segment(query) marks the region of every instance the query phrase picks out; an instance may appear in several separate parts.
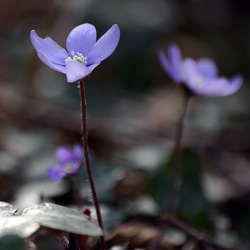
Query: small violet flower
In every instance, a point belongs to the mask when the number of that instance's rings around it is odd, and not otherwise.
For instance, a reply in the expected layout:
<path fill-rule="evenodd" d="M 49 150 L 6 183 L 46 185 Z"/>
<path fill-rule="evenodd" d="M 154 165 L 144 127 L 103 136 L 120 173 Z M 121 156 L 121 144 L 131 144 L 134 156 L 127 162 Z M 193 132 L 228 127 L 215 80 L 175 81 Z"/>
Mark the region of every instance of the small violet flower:
<path fill-rule="evenodd" d="M 83 150 L 81 146 L 79 145 L 75 145 L 72 151 L 67 148 L 63 147 L 61 147 L 57 148 L 56 153 L 56 157 L 58 161 L 58 165 L 54 165 L 50 166 L 47 167 L 47 173 L 50 178 L 55 181 L 59 181 L 73 174 L 77 173 L 83 162 Z"/>
<path fill-rule="evenodd" d="M 213 61 L 209 59 L 205 58 L 200 59 L 196 61 L 190 58 L 182 59 L 180 50 L 175 44 L 171 44 L 168 48 L 168 59 L 163 50 L 159 51 L 159 56 L 160 62 L 162 66 L 166 73 L 170 76 L 173 81 L 177 84 L 183 83 L 191 92 L 198 95 L 207 96 L 224 96 L 232 94 L 236 92 L 241 86 L 243 82 L 242 76 L 238 75 L 234 76 L 229 80 L 224 77 L 218 77 L 218 71 L 217 67 Z"/>
<path fill-rule="evenodd" d="M 30 37 L 33 45 L 37 52 L 39 58 L 47 65 L 51 68 L 62 73 L 66 74 L 68 82 L 74 82 L 82 79 L 89 75 L 95 67 L 96 67 L 105 59 L 111 55 L 117 46 L 120 38 L 120 30 L 117 24 L 114 24 L 96 43 L 96 30 L 93 25 L 86 23 L 74 28 L 67 37 L 66 44 L 66 50 L 53 41 L 51 38 L 47 37 L 44 39 L 40 38 L 34 30 L 31 31 Z"/>

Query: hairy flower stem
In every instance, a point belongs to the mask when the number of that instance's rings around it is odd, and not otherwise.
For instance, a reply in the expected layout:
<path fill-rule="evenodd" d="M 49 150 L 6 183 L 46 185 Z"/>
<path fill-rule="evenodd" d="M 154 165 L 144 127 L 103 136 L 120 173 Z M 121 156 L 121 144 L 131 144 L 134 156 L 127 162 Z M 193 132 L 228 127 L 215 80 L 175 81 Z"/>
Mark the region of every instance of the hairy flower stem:
<path fill-rule="evenodd" d="M 88 139 L 87 126 L 87 120 L 86 101 L 84 79 L 83 79 L 79 81 L 80 89 L 81 102 L 82 122 L 82 140 L 84 152 L 85 160 L 86 167 L 90 185 L 91 190 L 93 198 L 94 204 L 96 210 L 97 218 L 98 223 L 101 229 L 104 230 L 100 209 L 98 198 L 95 187 L 89 159 Z M 106 250 L 106 246 L 104 236 L 100 236 L 101 242 L 101 248 L 102 250 Z"/>
<path fill-rule="evenodd" d="M 184 104 L 183 108 L 177 127 L 176 142 L 175 147 L 173 153 L 173 171 L 170 185 L 170 194 L 169 201 L 167 209 L 168 213 L 172 214 L 175 213 L 175 212 L 177 205 L 178 192 L 180 187 L 181 181 L 181 146 L 183 134 L 184 122 L 185 117 L 189 101 L 191 96 L 190 95 L 187 91 L 185 91 L 184 100 Z"/>

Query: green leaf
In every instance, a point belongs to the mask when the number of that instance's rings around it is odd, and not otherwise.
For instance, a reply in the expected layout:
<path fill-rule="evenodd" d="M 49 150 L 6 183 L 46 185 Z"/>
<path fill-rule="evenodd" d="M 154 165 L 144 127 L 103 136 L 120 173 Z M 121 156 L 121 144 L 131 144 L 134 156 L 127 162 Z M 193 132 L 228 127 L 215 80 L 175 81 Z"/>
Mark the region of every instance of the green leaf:
<path fill-rule="evenodd" d="M 205 199 L 203 192 L 201 181 L 202 166 L 201 161 L 196 153 L 191 150 L 187 149 L 183 149 L 181 153 L 181 157 L 180 162 L 181 166 L 181 182 L 177 197 L 178 205 L 177 209 L 180 213 L 189 214 L 195 213 L 201 210 L 208 211 L 211 207 L 210 203 Z M 173 171 L 172 172 L 173 164 L 173 158 L 171 157 L 165 164 L 154 176 L 150 176 L 147 187 L 150 194 L 158 203 L 164 212 L 168 203 L 170 189 L 170 185 Z"/>
<path fill-rule="evenodd" d="M 14 208 L 11 204 L 4 202 L 0 201 L 0 218 L 8 217 L 9 216 L 13 216 L 16 210 Z"/>
<path fill-rule="evenodd" d="M 11 250 L 9 249 L 18 250 L 24 250 L 26 249 L 24 240 L 20 237 L 16 235 L 6 235 L 1 238 L 0 239 L 0 249 L 3 250 Z"/>
<path fill-rule="evenodd" d="M 33 220 L 43 226 L 72 233 L 83 235 L 98 236 L 103 235 L 103 232 L 99 226 L 96 222 L 80 212 L 66 207 L 50 203 L 45 203 L 41 205 L 34 205 L 25 209 L 22 214 L 22 215 L 32 219 Z"/>
<path fill-rule="evenodd" d="M 42 235 L 38 235 L 34 240 L 35 245 L 36 245 L 39 250 L 61 250 L 66 248 L 62 248 L 62 242 L 59 241 L 52 237 L 53 236 L 46 235 L 40 234 Z"/>
<path fill-rule="evenodd" d="M 40 226 L 40 225 L 29 218 L 21 216 L 16 216 L 15 213 L 16 211 L 11 204 L 4 202 L 0 202 L 0 236 L 2 236 L 8 234 L 12 234 L 17 235 L 21 237 L 27 237 L 34 233 Z"/>
<path fill-rule="evenodd" d="M 21 237 L 27 237 L 34 233 L 40 226 L 37 222 L 34 221 L 30 218 L 22 216 L 11 216 L 13 217 L 0 218 L 0 236 L 8 234 L 15 234 L 20 236 Z"/>

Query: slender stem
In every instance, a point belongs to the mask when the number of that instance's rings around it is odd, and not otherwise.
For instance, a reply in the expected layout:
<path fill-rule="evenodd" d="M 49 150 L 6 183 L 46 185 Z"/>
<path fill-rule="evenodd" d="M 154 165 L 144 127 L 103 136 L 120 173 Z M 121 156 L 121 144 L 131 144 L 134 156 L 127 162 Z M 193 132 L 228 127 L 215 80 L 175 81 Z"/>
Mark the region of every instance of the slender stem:
<path fill-rule="evenodd" d="M 88 139 L 87 128 L 87 120 L 86 103 L 85 88 L 84 83 L 84 79 L 83 79 L 79 81 L 80 89 L 81 102 L 82 120 L 82 140 L 84 152 L 85 160 L 86 167 L 89 180 L 90 186 L 92 193 L 94 204 L 96 210 L 97 218 L 98 223 L 101 229 L 104 230 L 100 209 L 97 193 L 95 187 L 89 159 Z M 101 249 L 104 250 L 106 249 L 106 246 L 104 236 L 101 236 Z"/>
<path fill-rule="evenodd" d="M 169 213 L 174 213 L 176 209 L 177 203 L 177 198 L 180 185 L 181 181 L 181 166 L 180 162 L 181 156 L 181 146 L 183 134 L 184 121 L 188 105 L 190 99 L 190 95 L 185 92 L 183 109 L 177 127 L 176 142 L 175 147 L 173 153 L 173 175 L 171 179 L 170 194 L 169 202 L 168 207 L 167 209 Z"/>

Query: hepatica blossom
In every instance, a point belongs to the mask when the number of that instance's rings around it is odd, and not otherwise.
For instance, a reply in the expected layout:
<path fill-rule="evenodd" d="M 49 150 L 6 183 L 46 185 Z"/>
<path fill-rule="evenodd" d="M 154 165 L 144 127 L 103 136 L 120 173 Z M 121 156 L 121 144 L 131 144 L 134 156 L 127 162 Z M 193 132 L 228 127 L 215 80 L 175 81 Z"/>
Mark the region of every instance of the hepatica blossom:
<path fill-rule="evenodd" d="M 89 75 L 95 67 L 96 67 L 105 59 L 111 55 L 117 46 L 120 38 L 120 31 L 118 25 L 114 25 L 96 42 L 96 30 L 93 25 L 86 23 L 74 28 L 67 37 L 66 44 L 66 50 L 53 41 L 51 38 L 47 37 L 44 39 L 40 38 L 34 30 L 31 31 L 31 41 L 40 59 L 51 68 L 62 73 L 66 74 L 68 82 L 74 82 L 82 79 Z"/>
<path fill-rule="evenodd" d="M 190 58 L 181 59 L 181 54 L 179 48 L 175 44 L 171 44 L 167 50 L 168 58 L 163 50 L 159 52 L 159 57 L 161 64 L 163 68 L 176 84 L 183 84 L 193 93 L 198 95 L 207 96 L 224 96 L 232 94 L 236 92 L 241 86 L 243 82 L 242 76 L 238 75 L 234 76 L 229 80 L 224 77 L 219 77 L 217 67 L 211 59 L 203 58 L 196 61 Z"/>
<path fill-rule="evenodd" d="M 63 179 L 73 174 L 77 173 L 81 166 L 83 162 L 83 150 L 81 146 L 79 145 L 75 145 L 77 146 L 74 146 L 73 150 L 71 150 L 65 147 L 61 147 L 57 148 L 56 152 L 56 156 L 58 163 L 59 164 L 55 165 L 48 166 L 47 171 L 48 176 L 55 181 L 58 181 Z"/>

